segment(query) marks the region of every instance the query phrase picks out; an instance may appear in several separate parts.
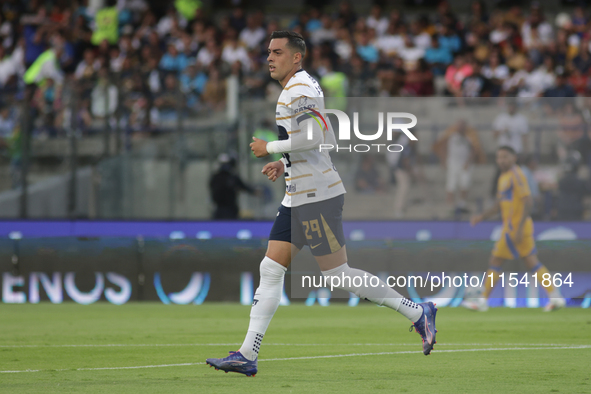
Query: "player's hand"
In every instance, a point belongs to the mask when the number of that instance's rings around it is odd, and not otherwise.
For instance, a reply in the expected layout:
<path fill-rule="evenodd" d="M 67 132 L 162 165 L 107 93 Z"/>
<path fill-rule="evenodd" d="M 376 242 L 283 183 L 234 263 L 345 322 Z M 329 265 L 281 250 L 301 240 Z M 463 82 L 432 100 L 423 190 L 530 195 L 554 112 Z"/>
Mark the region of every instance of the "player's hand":
<path fill-rule="evenodd" d="M 255 137 L 252 137 L 254 142 L 250 143 L 251 150 L 257 158 L 265 157 L 269 154 L 266 148 L 267 142 L 263 140 L 259 139 Z"/>
<path fill-rule="evenodd" d="M 474 226 L 481 222 L 483 219 L 482 215 L 475 215 L 471 217 L 470 222 L 471 226 Z"/>
<path fill-rule="evenodd" d="M 284 171 L 284 166 L 283 162 L 279 161 L 274 161 L 276 162 L 267 163 L 263 168 L 261 172 L 269 177 L 267 178 L 273 182 L 277 180 L 279 176 L 283 175 Z"/>

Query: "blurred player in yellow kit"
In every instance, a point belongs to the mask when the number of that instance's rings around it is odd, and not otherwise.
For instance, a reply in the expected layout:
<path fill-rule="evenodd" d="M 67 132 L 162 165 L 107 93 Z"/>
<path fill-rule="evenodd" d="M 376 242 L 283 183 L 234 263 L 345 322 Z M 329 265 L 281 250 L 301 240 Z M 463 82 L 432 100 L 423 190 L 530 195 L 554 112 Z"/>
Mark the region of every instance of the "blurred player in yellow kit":
<path fill-rule="evenodd" d="M 496 161 L 501 173 L 498 182 L 496 203 L 482 214 L 471 217 L 471 226 L 475 225 L 482 221 L 494 216 L 500 211 L 503 223 L 503 227 L 500 239 L 496 243 L 493 249 L 485 282 L 485 289 L 479 297 L 464 300 L 462 306 L 473 310 L 484 311 L 488 309 L 488 299 L 501 271 L 503 262 L 517 258 L 523 258 L 527 268 L 533 273 L 537 273 L 538 285 L 548 284 L 545 288 L 550 299 L 545 308 L 546 312 L 565 306 L 566 302 L 560 294 L 559 290 L 552 285 L 551 281 L 542 281 L 543 275 L 549 273 L 548 269 L 538 260 L 534 237 L 533 221 L 530 216 L 530 212 L 532 205 L 532 199 L 527 180 L 520 167 L 516 164 L 517 156 L 514 150 L 506 145 L 497 149 Z"/>

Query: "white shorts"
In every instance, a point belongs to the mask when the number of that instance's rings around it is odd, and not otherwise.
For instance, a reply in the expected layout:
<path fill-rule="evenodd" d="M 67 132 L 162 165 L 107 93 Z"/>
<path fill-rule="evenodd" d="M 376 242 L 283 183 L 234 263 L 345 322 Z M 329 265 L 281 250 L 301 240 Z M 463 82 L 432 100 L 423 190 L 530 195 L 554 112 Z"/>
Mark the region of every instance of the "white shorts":
<path fill-rule="evenodd" d="M 459 190 L 462 191 L 468 190 L 471 181 L 472 165 L 465 169 L 463 164 L 449 163 L 447 169 L 446 191 L 452 193 Z"/>

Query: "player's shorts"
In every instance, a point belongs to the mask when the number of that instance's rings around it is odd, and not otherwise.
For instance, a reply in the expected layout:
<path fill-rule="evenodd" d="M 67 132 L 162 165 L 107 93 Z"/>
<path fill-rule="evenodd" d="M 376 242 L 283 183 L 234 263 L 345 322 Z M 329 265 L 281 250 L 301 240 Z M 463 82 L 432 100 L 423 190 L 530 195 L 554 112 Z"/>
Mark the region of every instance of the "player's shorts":
<path fill-rule="evenodd" d="M 521 242 L 517 244 L 514 242 L 515 236 L 515 230 L 511 230 L 504 228 L 500 238 L 495 244 L 492 254 L 495 257 L 511 260 L 513 259 L 526 257 L 536 253 L 536 247 L 533 232 L 533 226 L 528 226 L 526 225 L 523 231 L 523 236 Z"/>
<path fill-rule="evenodd" d="M 307 244 L 314 256 L 322 256 L 334 253 L 341 249 L 346 244 L 342 224 L 342 214 L 344 202 L 344 194 L 327 200 L 303 205 L 291 208 L 281 205 L 268 239 L 280 241 L 289 242 L 301 249 Z"/>

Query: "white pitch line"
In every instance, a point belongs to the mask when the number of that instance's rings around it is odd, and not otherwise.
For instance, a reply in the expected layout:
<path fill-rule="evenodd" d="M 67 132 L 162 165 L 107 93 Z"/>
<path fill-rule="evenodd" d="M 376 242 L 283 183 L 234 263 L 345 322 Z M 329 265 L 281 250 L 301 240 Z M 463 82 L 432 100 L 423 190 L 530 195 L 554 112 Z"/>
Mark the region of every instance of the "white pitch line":
<path fill-rule="evenodd" d="M 107 347 L 175 347 L 198 346 L 239 346 L 243 343 L 189 343 L 187 344 L 73 344 L 51 345 L 0 345 L 0 348 L 64 348 Z M 301 347 L 336 346 L 416 346 L 418 343 L 265 343 L 265 346 L 297 346 Z M 545 344 L 509 343 L 441 343 L 440 346 L 497 346 L 501 345 L 510 346 L 546 346 L 550 347 L 563 346 L 572 346 L 568 344 Z"/>
<path fill-rule="evenodd" d="M 91 371 L 114 370 L 141 369 L 153 368 L 172 367 L 193 366 L 206 364 L 203 362 L 198 363 L 191 363 L 169 364 L 138 366 L 114 367 L 84 368 L 70 369 L 44 370 L 30 370 L 4 371 L 0 371 L 0 373 L 16 373 L 39 372 L 70 371 Z M 390 355 L 405 354 L 418 354 L 423 353 L 420 351 L 399 351 L 395 352 L 359 353 L 334 355 L 312 356 L 264 359 L 259 362 L 278 361 L 290 361 L 335 358 L 373 356 Z M 462 349 L 437 350 L 435 354 L 440 353 L 473 352 L 480 351 L 503 351 L 526 350 L 552 350 L 575 349 L 590 349 L 591 345 L 582 345 L 578 346 L 546 347 L 498 348 L 484 348 Z"/>

